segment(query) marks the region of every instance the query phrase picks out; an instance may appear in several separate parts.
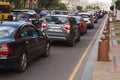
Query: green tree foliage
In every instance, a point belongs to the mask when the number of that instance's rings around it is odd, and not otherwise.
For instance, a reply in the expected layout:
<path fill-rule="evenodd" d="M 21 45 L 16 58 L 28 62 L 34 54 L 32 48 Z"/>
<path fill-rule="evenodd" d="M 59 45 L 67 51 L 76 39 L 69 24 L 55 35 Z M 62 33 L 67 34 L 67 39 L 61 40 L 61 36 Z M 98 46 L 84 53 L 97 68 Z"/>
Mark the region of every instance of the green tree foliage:
<path fill-rule="evenodd" d="M 38 0 L 38 7 L 42 9 L 50 9 L 54 7 L 57 7 L 59 5 L 59 1 L 57 0 Z"/>
<path fill-rule="evenodd" d="M 89 5 L 89 6 L 86 7 L 86 9 L 93 9 L 93 7 Z"/>
<path fill-rule="evenodd" d="M 82 10 L 83 7 L 81 6 L 77 6 L 77 10 Z"/>
<path fill-rule="evenodd" d="M 58 8 L 60 10 L 67 10 L 67 8 L 64 3 L 59 3 Z"/>
<path fill-rule="evenodd" d="M 120 10 L 120 0 L 118 0 L 114 3 L 116 4 L 116 9 Z"/>
<path fill-rule="evenodd" d="M 110 10 L 113 11 L 114 9 L 114 5 L 112 5 L 111 7 L 110 5 Z"/>
<path fill-rule="evenodd" d="M 65 5 L 65 4 L 59 2 L 59 0 L 37 0 L 39 1 L 35 3 L 35 9 L 39 10 L 46 9 L 59 9 L 62 10 L 60 9 L 64 10 L 67 9 Z M 5 1 L 9 1 L 9 2 L 14 4 L 15 8 L 16 9 L 25 8 L 25 7 L 27 0 L 7 0 Z M 34 0 L 29 0 L 29 2 L 32 2 Z M 28 5 L 29 5 L 29 4 L 28 3 Z"/>
<path fill-rule="evenodd" d="M 85 8 L 87 9 L 100 9 L 100 7 L 98 6 L 90 6 L 90 5 Z"/>
<path fill-rule="evenodd" d="M 100 9 L 100 7 L 99 6 L 95 6 L 94 9 Z"/>
<path fill-rule="evenodd" d="M 15 9 L 19 9 L 21 6 L 21 4 L 19 0 L 13 0 L 13 1 L 15 8 Z"/>

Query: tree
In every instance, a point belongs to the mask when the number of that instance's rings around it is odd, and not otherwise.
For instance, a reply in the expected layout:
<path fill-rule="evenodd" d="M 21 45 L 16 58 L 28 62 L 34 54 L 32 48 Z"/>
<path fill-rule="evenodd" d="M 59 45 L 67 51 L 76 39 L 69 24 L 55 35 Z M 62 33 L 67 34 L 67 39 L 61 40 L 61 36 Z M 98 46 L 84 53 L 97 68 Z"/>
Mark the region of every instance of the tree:
<path fill-rule="evenodd" d="M 49 9 L 57 7 L 59 5 L 59 1 L 57 0 L 38 0 L 38 8 L 45 9 Z"/>
<path fill-rule="evenodd" d="M 83 7 L 81 6 L 77 6 L 77 10 L 82 10 Z"/>
<path fill-rule="evenodd" d="M 89 6 L 86 7 L 86 9 L 93 9 L 93 7 L 89 5 Z"/>
<path fill-rule="evenodd" d="M 120 10 L 120 0 L 118 0 L 114 3 L 116 4 L 116 9 Z"/>
<path fill-rule="evenodd" d="M 114 5 L 112 5 L 111 7 L 110 5 L 110 10 L 113 11 L 114 9 Z"/>
<path fill-rule="evenodd" d="M 15 9 L 17 9 L 21 7 L 21 4 L 19 0 L 13 0 L 14 6 L 15 4 Z"/>
<path fill-rule="evenodd" d="M 100 7 L 99 6 L 95 6 L 94 9 L 100 9 Z"/>
<path fill-rule="evenodd" d="M 64 3 L 59 3 L 58 8 L 60 10 L 67 10 L 67 8 Z"/>

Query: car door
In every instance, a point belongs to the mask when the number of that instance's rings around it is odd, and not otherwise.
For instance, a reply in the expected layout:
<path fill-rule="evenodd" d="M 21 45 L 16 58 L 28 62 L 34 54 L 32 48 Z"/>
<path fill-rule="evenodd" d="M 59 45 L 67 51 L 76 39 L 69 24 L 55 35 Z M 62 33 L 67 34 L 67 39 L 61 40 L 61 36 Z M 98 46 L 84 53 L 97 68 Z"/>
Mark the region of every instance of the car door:
<path fill-rule="evenodd" d="M 79 26 L 78 26 L 76 21 L 74 17 L 72 20 L 72 24 L 74 31 L 74 37 L 77 38 L 78 34 L 78 30 Z"/>
<path fill-rule="evenodd" d="M 20 30 L 20 35 L 21 39 L 24 43 L 24 50 L 26 50 L 28 54 L 28 56 L 30 60 L 34 58 L 35 55 L 33 55 L 37 53 L 35 51 L 36 45 L 35 47 L 36 43 L 35 40 L 32 35 L 31 28 L 30 27 L 32 26 L 27 25 L 25 26 L 23 26 Z"/>
<path fill-rule="evenodd" d="M 29 26 L 31 27 L 32 38 L 33 36 L 35 43 L 34 47 L 35 45 L 35 51 L 33 51 L 37 53 L 36 54 L 35 56 L 37 56 L 44 53 L 46 49 L 46 45 L 47 41 L 46 36 L 43 35 L 43 33 L 34 27 L 33 26 Z"/>

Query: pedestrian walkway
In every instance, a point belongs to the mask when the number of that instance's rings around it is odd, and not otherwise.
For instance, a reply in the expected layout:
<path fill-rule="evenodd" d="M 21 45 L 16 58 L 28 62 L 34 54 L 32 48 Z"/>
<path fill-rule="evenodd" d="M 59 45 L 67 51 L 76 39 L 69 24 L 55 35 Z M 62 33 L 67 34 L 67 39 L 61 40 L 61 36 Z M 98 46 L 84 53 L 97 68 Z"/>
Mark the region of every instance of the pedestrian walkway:
<path fill-rule="evenodd" d="M 92 77 L 92 80 L 120 80 L 120 22 L 116 22 L 113 20 L 110 24 L 110 44 L 109 59 L 111 60 L 104 62 L 106 61 L 97 61 L 96 59 L 94 69 Z M 114 17 L 111 18 L 114 19 Z"/>

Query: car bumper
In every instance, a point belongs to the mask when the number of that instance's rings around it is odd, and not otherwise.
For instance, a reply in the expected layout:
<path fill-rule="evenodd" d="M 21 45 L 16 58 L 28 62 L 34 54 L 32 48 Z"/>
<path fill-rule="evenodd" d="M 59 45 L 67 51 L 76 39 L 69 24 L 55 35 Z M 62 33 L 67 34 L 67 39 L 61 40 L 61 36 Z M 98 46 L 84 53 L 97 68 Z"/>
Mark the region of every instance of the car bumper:
<path fill-rule="evenodd" d="M 0 68 L 9 69 L 17 68 L 18 67 L 18 63 L 19 59 L 18 56 L 14 56 L 16 57 L 10 57 L 6 59 L 0 59 Z"/>
<path fill-rule="evenodd" d="M 69 36 L 49 36 L 47 37 L 51 40 L 58 41 L 67 41 L 71 40 L 71 37 Z"/>

